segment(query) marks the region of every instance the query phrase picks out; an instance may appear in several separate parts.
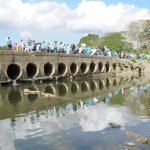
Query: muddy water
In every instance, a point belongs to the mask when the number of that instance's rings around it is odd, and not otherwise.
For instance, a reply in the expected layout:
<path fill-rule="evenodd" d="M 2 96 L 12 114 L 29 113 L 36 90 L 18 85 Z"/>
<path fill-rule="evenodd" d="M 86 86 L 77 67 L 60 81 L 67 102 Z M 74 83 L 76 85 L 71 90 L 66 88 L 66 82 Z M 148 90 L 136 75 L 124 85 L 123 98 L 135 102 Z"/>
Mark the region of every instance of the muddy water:
<path fill-rule="evenodd" d="M 0 150 L 34 150 L 32 149 L 41 150 L 123 150 L 127 149 L 142 150 L 149 150 L 150 148 L 149 142 L 150 134 L 150 87 L 150 81 L 146 81 L 141 77 L 139 78 L 133 77 L 117 78 L 91 79 L 90 80 L 63 82 L 36 84 L 22 84 L 14 86 L 4 86 L 0 87 Z M 115 129 L 111 124 L 119 125 Z M 129 145 L 132 141 L 132 146 Z M 27 93 L 25 89 L 29 90 Z"/>

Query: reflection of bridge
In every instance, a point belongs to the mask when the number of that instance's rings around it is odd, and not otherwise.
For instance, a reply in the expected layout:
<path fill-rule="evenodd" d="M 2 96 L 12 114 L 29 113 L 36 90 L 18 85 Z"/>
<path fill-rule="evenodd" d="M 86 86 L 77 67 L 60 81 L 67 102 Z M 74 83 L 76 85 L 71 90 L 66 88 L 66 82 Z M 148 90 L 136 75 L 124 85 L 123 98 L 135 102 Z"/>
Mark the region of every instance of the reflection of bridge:
<path fill-rule="evenodd" d="M 45 107 L 52 106 L 62 103 L 77 100 L 82 100 L 86 99 L 90 97 L 103 96 L 109 92 L 113 92 L 119 88 L 120 88 L 130 83 L 131 80 L 134 80 L 132 76 L 132 79 L 126 78 L 120 78 L 107 78 L 94 80 L 84 81 L 63 82 L 55 84 L 54 83 L 43 85 L 38 85 L 32 84 L 34 85 L 29 85 L 18 87 L 20 86 L 13 87 L 13 86 L 1 88 L 0 96 L 1 96 L 3 106 L 1 107 L 4 109 L 0 109 L 0 117 L 4 118 L 9 117 L 9 115 L 13 116 L 16 112 L 20 114 L 21 113 L 25 113 L 36 109 L 42 109 L 45 105 Z M 56 95 L 58 97 L 44 97 L 40 94 L 31 94 L 25 95 L 23 92 L 25 87 L 31 90 L 38 91 L 45 93 L 48 93 Z M 6 112 L 10 112 L 7 115 Z"/>
<path fill-rule="evenodd" d="M 135 66 L 134 63 L 129 62 L 129 61 L 117 58 L 112 58 L 96 56 L 73 55 L 59 54 L 41 53 L 35 52 L 33 53 L 19 52 L 3 51 L 5 52 L 0 52 L 0 84 L 4 81 L 21 80 L 25 80 L 48 79 L 62 77 L 67 76 L 71 77 L 81 75 L 104 74 L 102 73 L 109 74 L 113 74 L 122 72 L 126 72 L 131 73 L 135 70 L 137 71 L 141 71 L 142 67 L 140 66 Z"/>

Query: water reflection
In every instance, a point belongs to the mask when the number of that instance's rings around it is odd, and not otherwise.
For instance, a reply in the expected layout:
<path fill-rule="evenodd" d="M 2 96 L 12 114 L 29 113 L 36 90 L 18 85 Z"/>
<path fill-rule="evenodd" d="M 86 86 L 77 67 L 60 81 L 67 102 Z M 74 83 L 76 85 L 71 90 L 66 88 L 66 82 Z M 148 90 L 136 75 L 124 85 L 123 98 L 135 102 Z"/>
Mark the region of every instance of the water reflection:
<path fill-rule="evenodd" d="M 75 149 L 83 149 L 90 150 L 97 146 L 99 150 L 104 148 L 108 150 L 124 149 L 125 147 L 123 142 L 128 140 L 123 134 L 125 130 L 134 127 L 139 128 L 141 123 L 144 121 L 140 116 L 149 115 L 149 110 L 150 84 L 142 84 L 141 82 L 136 85 L 127 83 L 127 87 L 124 82 L 130 82 L 130 80 L 122 79 L 110 79 L 108 78 L 103 80 L 77 81 L 45 85 L 31 85 L 19 86 L 13 89 L 9 88 L 1 88 L 1 97 L 3 105 L 1 105 L 0 116 L 4 118 L 11 118 L 10 119 L 0 120 L 0 149 L 14 150 L 17 149 L 23 150 L 42 149 L 48 150 L 49 149 L 60 149 L 64 146 L 66 150 Z M 58 104 L 55 98 L 47 99 L 49 98 L 41 99 L 41 94 L 22 94 L 24 88 L 26 88 L 52 94 L 56 93 L 59 97 L 59 103 Z M 10 102 L 15 102 L 20 110 L 16 115 L 13 111 L 14 116 L 10 117 L 9 115 L 4 115 L 4 111 L 8 111 L 7 106 L 11 112 Z M 64 96 L 73 97 L 71 96 L 78 98 L 74 101 L 68 100 L 63 102 L 60 98 Z M 121 128 L 113 130 L 108 124 L 111 122 L 121 125 Z M 28 95 L 37 96 L 36 98 L 30 98 L 34 100 L 31 101 Z M 4 97 L 4 90 L 9 95 Z M 122 82 L 123 82 L 123 86 L 116 87 Z M 23 112 L 23 108 L 31 108 Z M 118 143 L 121 143 L 122 148 L 118 147 Z M 15 99 L 16 93 L 19 99 Z M 15 92 L 14 96 L 11 92 Z M 144 129 L 149 129 L 145 127 Z M 85 146 L 89 143 L 87 147 Z"/>
<path fill-rule="evenodd" d="M 131 105 L 131 99 L 134 99 L 135 95 L 142 99 L 144 98 L 138 95 L 140 95 L 149 91 L 145 85 L 139 84 L 138 83 L 136 88 L 136 78 L 131 81 L 129 78 L 121 78 L 123 77 L 115 79 L 117 78 L 112 79 L 110 78 L 85 81 L 62 82 L 58 83 L 53 83 L 42 85 L 34 85 L 36 84 L 29 85 L 25 85 L 13 87 L 6 88 L 1 87 L 1 94 L 0 98 L 1 107 L 3 107 L 4 108 L 0 110 L 0 118 L 9 118 L 8 114 L 16 114 L 15 110 L 11 108 L 10 109 L 9 103 L 11 104 L 15 105 L 16 109 L 20 112 L 16 112 L 18 113 L 22 113 L 28 110 L 42 109 L 45 105 L 59 105 L 60 101 L 63 103 L 67 101 L 73 100 L 77 100 L 77 101 L 91 97 L 98 96 L 103 97 L 102 101 L 106 103 L 110 101 L 110 104 L 117 104 L 122 105 L 124 104 L 126 100 L 124 97 L 125 95 L 127 98 L 127 103 L 133 107 L 136 106 L 133 110 L 137 112 L 137 105 L 142 102 L 138 102 L 135 106 L 135 102 Z M 40 95 L 42 94 L 40 93 L 51 94 L 53 95 L 47 96 L 47 99 Z M 33 93 L 24 93 L 24 89 L 28 89 L 31 91 L 36 91 Z M 144 104 L 140 104 L 142 109 L 142 105 L 146 105 L 147 102 L 144 102 Z M 114 92 L 115 93 L 112 99 L 112 93 Z M 121 84 L 122 86 L 124 88 L 121 88 Z M 118 95 L 117 96 L 118 93 L 122 93 Z M 127 85 L 127 87 L 124 86 Z M 129 98 L 130 101 L 128 101 Z M 117 88 L 119 87 L 120 89 Z M 136 89 L 135 91 L 133 90 Z M 138 99 L 140 98 L 135 98 Z M 9 102 L 8 104 L 7 101 Z M 10 113 L 5 113 L 8 112 Z"/>
<path fill-rule="evenodd" d="M 106 86 L 109 90 L 109 88 L 111 84 L 111 80 L 112 79 L 108 78 L 106 80 Z"/>
<path fill-rule="evenodd" d="M 81 84 L 81 90 L 83 93 L 88 91 L 90 88 L 90 86 L 87 81 L 83 81 Z"/>
<path fill-rule="evenodd" d="M 99 80 L 99 88 L 101 91 L 104 87 L 104 85 L 105 85 L 103 80 Z"/>
<path fill-rule="evenodd" d="M 95 80 L 91 80 L 90 83 L 90 87 L 92 92 L 93 91 L 94 92 L 98 87 L 97 82 Z"/>
<path fill-rule="evenodd" d="M 120 107 L 116 106 L 112 107 L 107 105 L 99 101 L 98 98 L 90 98 L 92 99 L 88 99 L 74 103 L 66 103 L 65 105 L 59 106 L 54 106 L 50 108 L 39 111 L 31 112 L 25 114 L 21 117 L 15 119 L 15 118 L 10 119 L 10 125 L 13 131 L 15 129 L 16 139 L 22 139 L 31 138 L 37 136 L 39 136 L 50 133 L 58 132 L 61 130 L 69 129 L 71 128 L 76 124 L 77 124 L 81 127 L 84 132 L 95 131 L 101 131 L 109 127 L 107 123 L 112 122 L 118 123 L 123 127 L 127 126 L 128 125 L 134 125 L 138 123 L 139 123 L 140 119 L 139 118 L 132 115 L 126 106 Z M 40 131 L 38 130 L 34 130 L 38 128 L 43 132 L 39 134 L 36 134 Z M 31 132 L 27 131 L 30 130 Z"/>
<path fill-rule="evenodd" d="M 45 87 L 45 93 L 56 94 L 56 89 L 53 85 L 49 85 Z"/>
<path fill-rule="evenodd" d="M 63 131 L 67 132 L 71 134 L 77 127 L 81 128 L 81 132 L 92 132 L 101 131 L 101 133 L 105 130 L 105 133 L 110 131 L 109 123 L 112 122 L 120 124 L 122 126 L 120 130 L 124 130 L 130 126 L 135 126 L 142 122 L 142 121 L 139 117 L 135 117 L 129 110 L 127 107 L 123 106 L 120 107 L 116 106 L 112 107 L 105 104 L 99 102 L 98 98 L 94 98 L 74 103 L 68 103 L 64 105 L 60 106 L 55 106 L 48 109 L 28 113 L 23 116 L 18 118 L 14 118 L 10 119 L 10 124 L 9 123 L 9 120 L 5 120 L 0 123 L 3 127 L 3 132 L 1 128 L 0 130 L 1 136 L 4 137 L 1 143 L 1 148 L 7 148 L 7 150 L 11 149 L 19 148 L 22 142 L 27 143 L 32 140 L 29 150 L 36 146 L 36 141 L 40 141 L 38 137 L 42 137 L 41 148 L 47 146 L 45 149 L 49 149 L 50 145 L 57 139 L 58 144 L 62 139 L 54 135 L 61 135 Z M 74 141 L 74 138 L 71 136 L 69 141 L 72 142 Z M 6 142 L 9 138 L 9 147 Z M 71 144 L 67 143 L 65 144 L 67 147 Z M 99 138 L 101 138 L 102 134 L 99 133 Z M 90 137 L 90 134 L 84 136 L 91 138 Z M 63 139 L 67 138 L 63 134 Z M 15 147 L 13 141 L 16 141 Z M 10 127 L 12 128 L 12 131 L 10 131 Z M 21 148 L 23 149 L 27 148 L 24 144 L 24 146 L 26 148 Z M 47 144 L 44 141 L 47 140 Z M 112 150 L 116 149 L 112 147 Z M 73 148 L 74 146 L 68 148 Z M 81 141 L 85 141 L 81 139 Z M 56 149 L 56 147 L 53 148 Z"/>
<path fill-rule="evenodd" d="M 83 111 L 82 113 L 82 117 L 80 117 L 81 119 L 79 123 L 82 128 L 82 129 L 84 132 L 95 131 L 101 131 L 109 127 L 109 123 L 111 122 L 116 123 L 122 126 L 123 131 L 124 130 L 126 126 L 136 125 L 140 121 L 137 117 L 133 116 L 129 110 L 125 107 L 111 107 L 107 105 L 103 104 L 99 104 L 98 106 L 92 107 L 86 111 Z"/>
<path fill-rule="evenodd" d="M 71 90 L 72 94 L 76 94 L 79 90 L 79 84 L 78 83 L 74 81 L 74 82 L 71 83 Z"/>
<path fill-rule="evenodd" d="M 117 80 L 115 78 L 113 81 L 113 86 L 117 86 Z"/>
<path fill-rule="evenodd" d="M 58 92 L 59 96 L 65 96 L 68 92 L 68 88 L 66 84 L 65 83 L 61 83 L 59 84 L 58 85 Z"/>
<path fill-rule="evenodd" d="M 19 103 L 22 99 L 21 92 L 19 91 L 20 90 L 15 87 L 11 87 L 8 93 L 8 99 L 10 103 L 10 104 L 14 104 Z"/>

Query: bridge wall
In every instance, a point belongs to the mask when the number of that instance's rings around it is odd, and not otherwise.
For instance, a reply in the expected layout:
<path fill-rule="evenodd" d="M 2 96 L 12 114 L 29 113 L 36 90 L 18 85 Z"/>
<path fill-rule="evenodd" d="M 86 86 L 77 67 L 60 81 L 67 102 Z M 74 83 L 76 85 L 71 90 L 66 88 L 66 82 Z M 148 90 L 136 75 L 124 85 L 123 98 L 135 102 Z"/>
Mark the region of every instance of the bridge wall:
<path fill-rule="evenodd" d="M 122 59 L 116 58 L 105 57 L 97 56 L 77 55 L 57 54 L 54 53 L 34 52 L 29 53 L 25 52 L 23 52 L 1 51 L 3 52 L 0 52 L 0 81 L 21 80 L 27 79 L 48 78 L 58 77 L 69 76 L 74 76 L 90 74 L 100 74 L 104 73 L 108 74 L 117 73 L 125 71 L 133 72 L 134 71 L 139 71 L 140 67 L 136 70 L 137 66 L 134 66 L 131 62 L 130 64 L 126 61 Z"/>

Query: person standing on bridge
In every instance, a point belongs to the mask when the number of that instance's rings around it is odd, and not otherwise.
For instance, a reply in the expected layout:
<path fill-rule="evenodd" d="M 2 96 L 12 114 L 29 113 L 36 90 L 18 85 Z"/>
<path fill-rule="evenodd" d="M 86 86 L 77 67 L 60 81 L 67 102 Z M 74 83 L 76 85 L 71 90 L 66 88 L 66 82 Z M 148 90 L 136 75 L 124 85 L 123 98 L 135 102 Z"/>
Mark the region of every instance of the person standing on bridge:
<path fill-rule="evenodd" d="M 9 50 L 12 50 L 12 41 L 10 37 L 8 37 L 6 41 L 7 42 L 7 46 Z"/>

